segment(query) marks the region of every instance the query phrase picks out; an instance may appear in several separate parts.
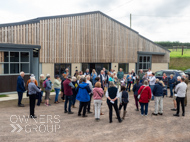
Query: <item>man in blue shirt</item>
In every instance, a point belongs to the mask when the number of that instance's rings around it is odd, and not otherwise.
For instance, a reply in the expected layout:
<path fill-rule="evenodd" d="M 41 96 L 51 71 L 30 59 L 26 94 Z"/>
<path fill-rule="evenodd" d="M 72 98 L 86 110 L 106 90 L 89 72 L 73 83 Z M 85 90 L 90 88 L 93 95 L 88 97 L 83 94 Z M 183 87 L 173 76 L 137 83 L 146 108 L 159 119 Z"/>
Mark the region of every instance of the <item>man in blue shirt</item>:
<path fill-rule="evenodd" d="M 24 72 L 20 72 L 20 76 L 18 76 L 17 81 L 17 86 L 18 100 L 18 106 L 20 107 L 24 107 L 24 104 L 21 104 L 22 99 L 23 95 L 23 94 L 26 90 L 25 89 L 25 84 L 23 78 L 25 74 Z"/>

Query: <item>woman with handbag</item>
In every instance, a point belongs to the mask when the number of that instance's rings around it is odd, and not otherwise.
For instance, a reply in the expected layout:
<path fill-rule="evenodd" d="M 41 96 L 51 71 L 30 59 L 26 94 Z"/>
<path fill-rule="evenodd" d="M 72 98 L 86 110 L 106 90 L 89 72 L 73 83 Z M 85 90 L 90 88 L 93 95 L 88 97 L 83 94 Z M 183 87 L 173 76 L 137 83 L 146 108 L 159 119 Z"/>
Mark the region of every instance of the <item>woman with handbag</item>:
<path fill-rule="evenodd" d="M 145 80 L 144 83 L 144 85 L 140 87 L 139 91 L 138 89 L 138 95 L 139 93 L 138 97 L 141 107 L 141 115 L 144 116 L 144 113 L 146 117 L 148 114 L 148 104 L 151 98 L 151 89 L 148 84 L 148 81 Z"/>
<path fill-rule="evenodd" d="M 136 83 L 133 88 L 134 96 L 136 107 L 136 111 L 139 111 L 139 107 L 138 102 L 139 104 L 138 97 L 138 91 L 142 85 L 142 82 L 141 84 L 139 78 L 138 80 L 137 78 Z"/>
<path fill-rule="evenodd" d="M 129 101 L 128 100 L 128 92 L 126 91 L 126 87 L 122 85 L 121 88 L 121 94 L 120 98 L 121 96 L 120 100 L 119 111 L 119 115 L 123 106 L 124 110 L 123 108 L 123 115 L 122 119 L 124 120 L 125 116 L 127 111 L 126 112 L 127 105 Z"/>
<path fill-rule="evenodd" d="M 95 87 L 93 90 L 93 95 L 95 110 L 95 120 L 98 121 L 100 120 L 100 113 L 102 101 L 102 99 L 104 92 L 102 88 L 101 87 L 101 83 L 100 82 L 96 82 Z"/>

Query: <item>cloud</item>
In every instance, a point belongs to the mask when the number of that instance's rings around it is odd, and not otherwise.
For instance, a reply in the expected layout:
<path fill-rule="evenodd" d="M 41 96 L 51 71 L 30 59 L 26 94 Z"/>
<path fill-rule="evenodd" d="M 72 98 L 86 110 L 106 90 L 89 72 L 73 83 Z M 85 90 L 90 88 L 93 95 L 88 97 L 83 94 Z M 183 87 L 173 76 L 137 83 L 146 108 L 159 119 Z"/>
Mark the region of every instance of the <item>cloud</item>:
<path fill-rule="evenodd" d="M 132 13 L 132 28 L 139 33 L 144 36 L 154 41 L 164 40 L 177 41 L 181 41 L 188 42 L 189 40 L 190 30 L 189 25 L 190 21 L 190 17 L 184 17 L 186 16 L 190 16 L 190 0 L 154 0 L 150 1 L 150 0 L 94 0 L 72 0 L 68 1 L 64 0 L 7 0 L 1 2 L 0 9 L 0 23 L 17 22 L 34 18 L 46 16 L 59 15 L 70 14 L 84 12 L 95 11 L 99 10 L 103 12 L 113 18 L 128 26 L 130 22 L 129 18 L 129 14 Z M 163 16 L 173 16 L 171 17 L 161 17 Z M 150 16 L 154 14 L 156 16 Z"/>

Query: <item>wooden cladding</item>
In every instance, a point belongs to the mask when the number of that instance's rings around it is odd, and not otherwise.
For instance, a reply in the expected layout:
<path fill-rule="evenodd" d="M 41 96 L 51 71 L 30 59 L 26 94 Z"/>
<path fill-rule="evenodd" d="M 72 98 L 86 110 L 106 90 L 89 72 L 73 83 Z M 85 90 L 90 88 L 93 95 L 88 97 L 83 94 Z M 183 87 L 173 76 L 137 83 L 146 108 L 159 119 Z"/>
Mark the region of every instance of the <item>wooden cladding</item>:
<path fill-rule="evenodd" d="M 39 29 L 39 23 L 34 23 L 30 24 L 20 25 L 4 27 L 0 27 L 0 43 L 5 43 L 22 44 L 27 44 L 38 45 L 40 44 Z"/>
<path fill-rule="evenodd" d="M 0 52 L 0 63 L 3 62 L 4 62 L 4 52 Z"/>
<path fill-rule="evenodd" d="M 163 49 L 142 37 L 136 32 L 100 13 L 94 13 L 92 14 L 88 14 L 63 17 L 58 17 L 47 19 L 41 19 L 38 23 L 34 23 L 14 26 L 4 27 L 0 27 L 0 43 L 30 44 L 41 45 L 40 56 L 40 62 L 43 63 L 96 63 L 108 63 L 112 62 L 119 63 L 127 63 L 137 62 L 137 51 L 156 52 L 163 52 L 167 54 L 163 58 L 163 60 L 169 62 L 169 52 Z"/>

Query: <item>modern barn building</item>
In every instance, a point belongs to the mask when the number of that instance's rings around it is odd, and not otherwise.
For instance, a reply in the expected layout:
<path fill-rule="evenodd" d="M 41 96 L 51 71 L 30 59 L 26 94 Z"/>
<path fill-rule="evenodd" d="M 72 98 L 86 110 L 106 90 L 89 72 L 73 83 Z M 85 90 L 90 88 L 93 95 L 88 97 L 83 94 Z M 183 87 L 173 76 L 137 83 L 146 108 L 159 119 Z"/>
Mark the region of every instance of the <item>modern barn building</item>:
<path fill-rule="evenodd" d="M 107 69 L 113 69 L 117 72 L 119 67 L 123 68 L 125 73 L 134 69 L 137 71 L 140 69 L 146 70 L 150 67 L 154 71 L 162 69 L 168 69 L 168 65 L 170 60 L 170 51 L 142 36 L 136 31 L 119 22 L 99 11 L 92 12 L 57 16 L 43 17 L 17 23 L 3 24 L 0 25 L 0 81 L 1 79 L 0 88 L 0 93 L 6 92 L 16 91 L 16 80 L 20 71 L 24 71 L 26 75 L 25 79 L 26 81 L 31 73 L 35 74 L 36 78 L 38 79 L 41 73 L 45 74 L 49 73 L 53 79 L 56 74 L 60 75 L 68 67 L 72 76 L 76 70 L 84 70 L 88 68 L 91 70 L 95 68 L 98 72 L 104 67 Z"/>

